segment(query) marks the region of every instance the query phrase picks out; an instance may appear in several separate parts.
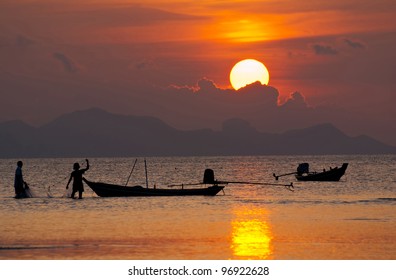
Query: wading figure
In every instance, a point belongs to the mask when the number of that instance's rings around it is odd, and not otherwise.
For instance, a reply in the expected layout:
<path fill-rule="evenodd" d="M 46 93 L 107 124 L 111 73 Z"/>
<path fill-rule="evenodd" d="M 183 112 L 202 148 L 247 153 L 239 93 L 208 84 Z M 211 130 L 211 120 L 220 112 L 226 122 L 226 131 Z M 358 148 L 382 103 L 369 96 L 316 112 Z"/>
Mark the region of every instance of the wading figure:
<path fill-rule="evenodd" d="M 74 163 L 73 167 L 74 171 L 73 170 L 71 174 L 69 180 L 67 184 L 66 189 L 68 189 L 69 185 L 69 184 L 73 178 L 73 187 L 72 191 L 71 198 L 75 198 L 75 193 L 78 192 L 79 194 L 79 199 L 82 199 L 82 194 L 84 191 L 82 177 L 86 170 L 87 171 L 89 168 L 89 162 L 87 158 L 86 161 L 87 164 L 85 169 L 80 169 L 80 167 L 79 163 Z"/>
<path fill-rule="evenodd" d="M 15 191 L 15 198 L 23 198 L 27 197 L 26 193 L 25 192 L 25 186 L 27 190 L 28 188 L 27 183 L 23 180 L 22 169 L 23 163 L 22 161 L 18 161 L 17 163 L 17 167 L 15 173 L 14 187 Z"/>

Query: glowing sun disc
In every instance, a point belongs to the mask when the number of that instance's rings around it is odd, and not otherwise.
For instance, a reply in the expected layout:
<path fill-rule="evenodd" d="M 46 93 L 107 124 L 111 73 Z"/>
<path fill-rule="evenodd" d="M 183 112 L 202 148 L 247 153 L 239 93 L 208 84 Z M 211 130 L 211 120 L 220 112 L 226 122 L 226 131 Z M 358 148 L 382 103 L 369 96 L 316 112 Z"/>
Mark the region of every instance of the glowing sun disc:
<path fill-rule="evenodd" d="M 230 73 L 230 80 L 232 87 L 236 90 L 258 81 L 262 84 L 268 85 L 269 79 L 269 73 L 267 69 L 264 64 L 254 59 L 245 59 L 235 64 Z"/>

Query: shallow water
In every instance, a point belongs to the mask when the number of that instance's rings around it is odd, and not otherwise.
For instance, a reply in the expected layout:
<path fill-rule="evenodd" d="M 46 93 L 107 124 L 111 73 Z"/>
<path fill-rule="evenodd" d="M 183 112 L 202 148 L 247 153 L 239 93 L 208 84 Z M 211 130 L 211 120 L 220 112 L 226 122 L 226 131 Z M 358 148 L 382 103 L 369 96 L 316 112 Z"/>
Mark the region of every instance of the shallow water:
<path fill-rule="evenodd" d="M 176 183 L 193 183 L 202 181 L 204 168 L 213 168 L 217 180 L 280 183 L 294 182 L 295 191 L 291 192 L 282 186 L 259 186 L 244 184 L 228 184 L 224 192 L 214 197 L 177 197 L 99 198 L 85 185 L 84 199 L 76 201 L 65 197 L 65 187 L 74 162 L 86 163 L 83 159 L 24 159 L 24 178 L 38 197 L 27 199 L 14 199 L 13 180 L 17 159 L 0 159 L 0 259 L 244 259 L 396 259 L 396 155 L 362 156 L 272 156 L 242 157 L 187 157 L 147 158 L 149 187 L 161 188 Z M 87 179 L 125 185 L 136 158 L 91 158 L 91 169 L 84 175 Z M 272 173 L 285 173 L 294 171 L 300 162 L 309 162 L 311 170 L 340 166 L 344 162 L 350 162 L 346 174 L 339 182 L 296 182 L 293 176 L 283 177 L 275 181 Z M 128 185 L 146 185 L 143 159 L 139 158 Z M 53 197 L 47 197 L 48 187 Z"/>

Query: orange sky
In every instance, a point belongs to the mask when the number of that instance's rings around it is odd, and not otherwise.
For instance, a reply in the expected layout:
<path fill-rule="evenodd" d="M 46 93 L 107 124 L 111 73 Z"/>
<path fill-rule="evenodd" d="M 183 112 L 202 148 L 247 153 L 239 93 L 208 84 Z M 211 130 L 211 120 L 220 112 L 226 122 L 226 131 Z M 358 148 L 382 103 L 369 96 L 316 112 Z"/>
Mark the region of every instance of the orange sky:
<path fill-rule="evenodd" d="M 176 90 L 165 97 L 160 90 L 172 85 L 176 88 L 197 88 L 197 82 L 206 77 L 221 92 L 230 89 L 229 72 L 235 63 L 244 58 L 254 58 L 263 62 L 270 71 L 270 85 L 277 90 L 276 103 L 281 106 L 289 101 L 288 106 L 277 108 L 282 111 L 299 102 L 290 95 L 295 91 L 301 96 L 298 115 L 301 127 L 314 123 L 308 120 L 313 107 L 317 121 L 332 122 L 351 135 L 368 134 L 396 146 L 396 134 L 379 127 L 393 125 L 396 115 L 393 106 L 395 100 L 396 30 L 396 4 L 393 0 L 299 1 L 290 0 L 276 1 L 205 1 L 176 0 L 172 1 L 82 0 L 3 0 L 0 4 L 0 81 L 3 86 L 0 121 L 20 118 L 30 123 L 41 124 L 62 113 L 95 106 L 115 112 L 130 114 L 152 114 L 179 128 L 196 128 L 214 124 L 217 129 L 223 120 L 232 117 L 246 118 L 261 130 L 289 129 L 287 119 L 280 120 L 278 126 L 265 124 L 270 115 L 248 113 L 248 105 L 234 108 L 236 101 L 225 99 L 218 102 L 224 103 L 225 111 L 216 103 L 218 114 L 211 116 L 189 109 L 180 109 L 191 104 Z M 11 108 L 19 96 L 27 102 L 20 105 L 22 114 Z M 341 117 L 352 116 L 347 124 L 339 117 L 332 117 L 338 113 Z M 185 123 L 180 122 L 180 115 L 187 114 Z M 226 112 L 226 108 L 233 108 L 234 116 Z M 179 104 L 177 108 L 172 107 L 170 100 Z M 290 118 L 294 109 L 284 115 Z M 265 102 L 258 98 L 255 103 Z M 277 110 L 277 119 L 282 117 Z"/>

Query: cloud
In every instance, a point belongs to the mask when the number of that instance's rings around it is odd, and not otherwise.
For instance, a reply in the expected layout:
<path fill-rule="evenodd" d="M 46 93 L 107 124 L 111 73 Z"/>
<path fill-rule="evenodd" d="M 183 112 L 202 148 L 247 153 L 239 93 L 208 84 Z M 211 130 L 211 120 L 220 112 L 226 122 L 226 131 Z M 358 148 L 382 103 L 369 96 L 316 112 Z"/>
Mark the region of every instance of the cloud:
<path fill-rule="evenodd" d="M 338 50 L 337 50 L 331 46 L 329 46 L 321 44 L 314 44 L 312 47 L 316 54 L 319 55 L 336 55 L 338 54 Z"/>
<path fill-rule="evenodd" d="M 213 81 L 207 78 L 202 78 L 204 79 L 199 80 L 197 84 L 198 89 L 197 93 L 200 94 L 220 94 L 225 93 L 229 90 L 218 88 L 216 85 Z"/>
<path fill-rule="evenodd" d="M 338 0 L 330 1 L 306 1 L 285 0 L 281 1 L 257 1 L 257 5 L 252 1 L 248 6 L 246 1 L 218 1 L 215 3 L 211 4 L 211 7 L 221 10 L 232 9 L 240 11 L 247 11 L 252 13 L 267 14 L 281 14 L 310 13 L 308 12 L 317 13 L 331 11 L 331 12 L 338 11 L 350 11 L 363 13 L 364 12 L 368 12 L 372 13 L 376 12 L 393 11 L 393 0 L 384 0 L 376 1 L 375 4 L 370 0 L 354 0 L 342 1 Z"/>
<path fill-rule="evenodd" d="M 349 39 L 344 39 L 344 42 L 349 46 L 352 48 L 357 49 L 364 49 L 367 47 L 362 43 L 357 41 L 353 41 Z"/>
<path fill-rule="evenodd" d="M 15 4 L 12 9 L 12 12 L 18 15 L 20 19 L 34 24 L 38 23 L 40 27 L 49 27 L 48 22 L 51 22 L 50 26 L 64 27 L 73 29 L 77 26 L 80 28 L 85 26 L 92 27 L 107 27 L 144 26 L 159 23 L 166 21 L 174 21 L 197 20 L 203 19 L 206 17 L 178 13 L 156 8 L 149 7 L 138 4 L 117 5 L 99 4 L 93 6 L 80 3 L 82 1 L 74 1 L 76 3 L 71 3 L 72 1 L 65 1 L 60 3 L 52 1 L 46 1 L 39 3 L 31 3 Z"/>
<path fill-rule="evenodd" d="M 35 41 L 32 39 L 24 35 L 18 34 L 15 41 L 17 47 L 27 47 L 35 44 Z"/>
<path fill-rule="evenodd" d="M 293 92 L 283 105 L 279 106 L 283 109 L 286 110 L 291 109 L 295 110 L 296 109 L 304 109 L 308 108 L 308 106 L 305 100 L 305 97 L 299 92 Z"/>
<path fill-rule="evenodd" d="M 183 87 L 173 86 L 173 88 L 177 90 L 173 93 L 177 95 L 180 91 L 185 92 L 186 88 L 188 93 L 194 94 L 196 101 L 196 99 L 204 96 L 211 95 L 210 98 L 216 99 L 221 103 L 226 103 L 230 100 L 237 99 L 241 102 L 251 102 L 252 100 L 256 100 L 261 104 L 266 104 L 272 106 L 277 104 L 279 93 L 277 89 L 271 86 L 263 85 L 259 82 L 253 83 L 242 88 L 237 91 L 233 89 L 227 89 L 219 87 L 211 80 L 207 78 L 203 78 L 198 81 L 196 86 L 192 87 L 185 86 Z"/>
<path fill-rule="evenodd" d="M 135 62 L 131 63 L 129 67 L 128 68 L 140 71 L 157 69 L 158 67 L 156 63 L 154 58 L 150 56 L 151 57 L 144 58 L 138 57 Z"/>
<path fill-rule="evenodd" d="M 61 15 L 60 21 L 71 22 L 90 26 L 93 24 L 97 26 L 113 27 L 134 26 L 143 26 L 155 24 L 166 21 L 180 21 L 201 19 L 202 17 L 193 16 L 171 12 L 155 8 L 143 7 L 139 5 L 129 5 L 131 6 L 119 7 L 113 7 L 105 6 L 94 9 L 78 11 L 72 14 L 65 13 Z"/>
<path fill-rule="evenodd" d="M 203 78 L 196 83 L 198 84 L 191 86 L 172 86 L 157 92 L 158 95 L 157 100 L 161 105 L 161 109 L 156 111 L 160 118 L 175 126 L 183 129 L 200 128 L 220 128 L 222 123 L 226 120 L 236 118 L 249 121 L 253 126 L 262 129 L 264 124 L 262 120 L 269 119 L 271 114 L 278 111 L 278 101 L 279 93 L 277 89 L 257 82 L 235 91 L 234 89 L 218 87 L 211 79 Z M 178 104 L 177 108 L 174 104 Z"/>
<path fill-rule="evenodd" d="M 60 52 L 55 52 L 54 51 L 53 56 L 56 60 L 60 62 L 66 72 L 71 73 L 75 73 L 78 71 L 78 67 L 76 65 L 72 60 L 62 53 Z"/>

